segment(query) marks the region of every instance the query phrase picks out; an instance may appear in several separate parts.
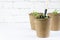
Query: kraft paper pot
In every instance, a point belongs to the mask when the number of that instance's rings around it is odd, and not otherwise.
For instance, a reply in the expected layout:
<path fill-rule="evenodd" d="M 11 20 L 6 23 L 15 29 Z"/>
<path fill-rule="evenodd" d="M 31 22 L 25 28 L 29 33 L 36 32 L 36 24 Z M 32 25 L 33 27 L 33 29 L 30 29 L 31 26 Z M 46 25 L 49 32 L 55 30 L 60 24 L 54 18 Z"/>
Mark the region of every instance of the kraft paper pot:
<path fill-rule="evenodd" d="M 59 29 L 59 14 L 48 13 L 48 16 L 52 17 L 50 19 L 50 29 L 54 31 L 58 31 Z"/>
<path fill-rule="evenodd" d="M 30 13 L 29 16 L 31 27 L 32 30 L 35 30 L 35 21 L 34 23 L 35 19 L 35 16 L 34 18 L 33 13 Z M 44 13 L 38 13 L 39 15 Z"/>
<path fill-rule="evenodd" d="M 46 18 L 48 19 L 36 19 L 35 22 L 36 29 L 37 35 L 38 37 L 45 38 L 49 36 L 50 29 L 49 26 L 50 22 L 50 18 Z"/>
<path fill-rule="evenodd" d="M 59 31 L 60 29 L 60 12 L 59 14 Z"/>

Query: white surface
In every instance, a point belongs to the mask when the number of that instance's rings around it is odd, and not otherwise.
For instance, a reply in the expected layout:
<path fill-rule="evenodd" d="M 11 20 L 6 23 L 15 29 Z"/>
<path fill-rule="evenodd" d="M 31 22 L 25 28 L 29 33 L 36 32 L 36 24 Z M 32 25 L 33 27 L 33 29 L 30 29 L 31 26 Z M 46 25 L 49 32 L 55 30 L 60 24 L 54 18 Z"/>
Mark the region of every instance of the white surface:
<path fill-rule="evenodd" d="M 60 31 L 55 31 L 57 32 L 51 31 L 50 33 L 50 37 L 46 38 L 39 38 L 36 36 L 36 32 L 32 30 L 31 29 L 29 23 L 0 23 L 0 40 L 59 40 L 60 38 Z"/>
<path fill-rule="evenodd" d="M 29 23 L 0 23 L 0 40 L 59 40 L 60 38 L 60 31 L 55 31 L 57 32 L 52 31 L 54 32 L 51 31 L 50 33 L 50 37 L 46 38 L 40 38 L 36 36 L 36 32 L 32 30 L 31 29 Z"/>

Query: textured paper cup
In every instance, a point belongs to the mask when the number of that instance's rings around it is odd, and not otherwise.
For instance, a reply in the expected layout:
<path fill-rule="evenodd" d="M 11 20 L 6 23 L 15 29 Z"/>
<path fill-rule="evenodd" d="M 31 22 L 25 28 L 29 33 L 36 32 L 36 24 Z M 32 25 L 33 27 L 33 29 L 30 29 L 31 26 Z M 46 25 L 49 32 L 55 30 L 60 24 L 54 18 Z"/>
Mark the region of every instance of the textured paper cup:
<path fill-rule="evenodd" d="M 49 26 L 50 20 L 49 22 L 50 18 L 46 18 L 48 19 L 37 19 L 35 20 L 35 24 L 36 28 L 37 36 L 43 38 L 49 37 L 49 33 L 50 29 Z"/>
<path fill-rule="evenodd" d="M 35 21 L 34 23 L 35 19 L 35 18 L 32 14 L 31 12 L 29 15 L 29 16 L 31 27 L 32 30 L 35 30 Z M 42 14 L 44 13 L 39 13 L 39 15 Z"/>
<path fill-rule="evenodd" d="M 60 12 L 59 14 L 59 31 L 60 29 Z"/>
<path fill-rule="evenodd" d="M 59 29 L 59 14 L 56 14 L 56 15 L 52 13 L 48 13 L 48 16 L 52 17 L 50 19 L 50 26 L 51 30 L 56 31 L 60 30 Z"/>

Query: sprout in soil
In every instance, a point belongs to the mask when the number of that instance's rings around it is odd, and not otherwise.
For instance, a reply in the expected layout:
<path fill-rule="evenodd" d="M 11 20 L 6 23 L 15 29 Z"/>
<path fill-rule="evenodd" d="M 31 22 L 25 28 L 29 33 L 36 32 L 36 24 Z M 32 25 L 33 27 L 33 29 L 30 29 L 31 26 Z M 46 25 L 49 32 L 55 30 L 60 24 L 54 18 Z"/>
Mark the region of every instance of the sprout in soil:
<path fill-rule="evenodd" d="M 47 12 L 47 9 L 45 9 L 44 14 L 41 15 L 37 14 L 38 15 L 37 19 L 42 19 L 49 18 L 49 16 L 46 16 Z"/>
<path fill-rule="evenodd" d="M 54 15 L 58 14 L 58 10 L 55 9 L 53 12 L 53 14 L 56 14 Z"/>
<path fill-rule="evenodd" d="M 33 12 L 33 14 L 34 16 L 38 15 L 38 12 Z"/>
<path fill-rule="evenodd" d="M 36 17 L 34 18 L 37 18 L 41 15 L 43 15 L 38 13 L 39 12 L 33 12 L 32 15 Z"/>
<path fill-rule="evenodd" d="M 44 12 L 46 13 L 39 15 L 39 13 L 38 12 L 34 12 L 32 13 L 34 17 L 35 15 L 35 18 L 40 19 L 44 19 L 49 17 L 47 15 L 46 17 L 47 11 L 47 10 L 46 8 Z"/>

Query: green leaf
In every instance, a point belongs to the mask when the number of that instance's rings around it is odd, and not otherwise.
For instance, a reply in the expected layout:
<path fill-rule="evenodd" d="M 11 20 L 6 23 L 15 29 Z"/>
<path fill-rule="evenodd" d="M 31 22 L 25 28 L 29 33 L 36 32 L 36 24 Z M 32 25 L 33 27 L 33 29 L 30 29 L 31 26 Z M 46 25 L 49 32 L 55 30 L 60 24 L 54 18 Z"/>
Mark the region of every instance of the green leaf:
<path fill-rule="evenodd" d="M 56 14 L 54 15 L 58 14 L 58 10 L 55 9 L 53 12 L 53 14 Z"/>
<path fill-rule="evenodd" d="M 38 12 L 33 12 L 33 14 L 34 16 L 38 15 Z"/>

